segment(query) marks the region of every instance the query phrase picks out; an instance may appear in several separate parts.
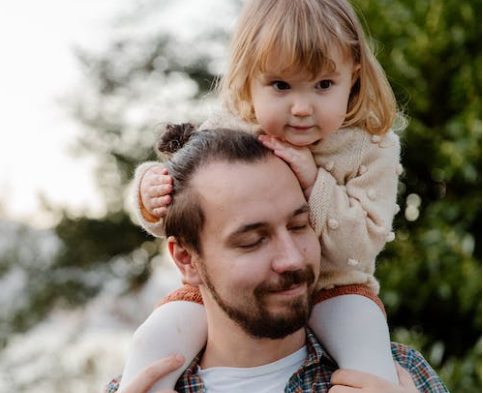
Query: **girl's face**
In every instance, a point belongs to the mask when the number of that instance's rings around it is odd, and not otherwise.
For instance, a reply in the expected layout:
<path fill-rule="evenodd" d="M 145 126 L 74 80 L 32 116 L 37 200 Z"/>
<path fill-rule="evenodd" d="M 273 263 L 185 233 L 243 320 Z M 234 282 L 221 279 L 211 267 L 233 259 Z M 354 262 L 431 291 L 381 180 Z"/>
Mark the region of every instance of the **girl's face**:
<path fill-rule="evenodd" d="M 306 72 L 293 72 L 281 74 L 277 70 L 283 69 L 283 59 L 272 62 L 269 72 L 256 74 L 250 82 L 250 89 L 255 116 L 262 129 L 268 134 L 279 138 L 297 146 L 308 146 L 336 132 L 341 126 L 345 119 L 351 89 L 358 77 L 360 66 L 354 63 L 350 56 L 344 56 L 337 51 L 330 54 L 335 66 L 334 71 L 322 71 L 315 80 Z"/>

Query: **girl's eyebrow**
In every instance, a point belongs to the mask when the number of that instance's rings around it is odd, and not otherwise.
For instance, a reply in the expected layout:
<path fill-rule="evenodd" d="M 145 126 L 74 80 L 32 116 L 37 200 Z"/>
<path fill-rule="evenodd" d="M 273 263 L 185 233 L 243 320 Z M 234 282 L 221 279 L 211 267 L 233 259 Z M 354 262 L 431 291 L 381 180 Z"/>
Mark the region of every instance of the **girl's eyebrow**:
<path fill-rule="evenodd" d="M 300 75 L 294 74 L 289 74 L 289 75 L 281 73 L 261 73 L 258 75 L 258 79 L 266 83 L 277 80 L 284 81 L 300 80 L 320 81 L 321 79 L 332 78 L 336 78 L 340 77 L 341 73 L 337 69 L 328 71 L 323 70 L 314 78 L 308 76 L 304 77 L 300 77 Z"/>
<path fill-rule="evenodd" d="M 262 73 L 257 77 L 261 80 L 265 81 L 269 81 L 283 79 L 283 77 L 279 74 L 269 73 Z"/>

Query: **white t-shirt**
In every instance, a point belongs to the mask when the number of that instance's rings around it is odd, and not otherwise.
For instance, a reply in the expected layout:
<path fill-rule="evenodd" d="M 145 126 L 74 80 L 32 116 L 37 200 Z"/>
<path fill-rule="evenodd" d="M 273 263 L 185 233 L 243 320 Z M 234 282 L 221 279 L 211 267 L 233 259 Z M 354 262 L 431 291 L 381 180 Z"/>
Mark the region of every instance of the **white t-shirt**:
<path fill-rule="evenodd" d="M 198 373 L 203 381 L 207 393 L 245 393 L 249 392 L 258 393 L 282 393 L 291 377 L 305 362 L 307 355 L 307 348 L 305 346 L 297 351 L 286 357 L 272 363 L 257 367 L 247 368 L 216 367 L 205 369 L 198 369 Z"/>

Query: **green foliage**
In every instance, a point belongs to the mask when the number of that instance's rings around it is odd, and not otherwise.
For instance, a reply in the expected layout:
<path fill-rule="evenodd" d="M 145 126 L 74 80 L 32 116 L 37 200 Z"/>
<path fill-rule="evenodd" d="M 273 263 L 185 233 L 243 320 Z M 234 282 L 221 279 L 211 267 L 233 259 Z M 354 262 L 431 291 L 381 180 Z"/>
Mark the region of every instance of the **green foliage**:
<path fill-rule="evenodd" d="M 409 128 L 402 134 L 404 175 L 401 180 L 400 195 L 401 212 L 396 219 L 397 238 L 380 257 L 378 271 L 382 286 L 381 296 L 387 308 L 390 322 L 394 327 L 395 337 L 420 348 L 424 354 L 441 353 L 432 362 L 453 392 L 474 392 L 481 383 L 481 111 L 481 2 L 436 0 L 415 2 L 410 0 L 374 1 L 357 1 L 357 6 L 365 16 L 371 34 L 377 38 L 378 57 L 390 78 L 398 98 L 410 120 Z M 401 328 L 407 333 L 401 336 Z"/>

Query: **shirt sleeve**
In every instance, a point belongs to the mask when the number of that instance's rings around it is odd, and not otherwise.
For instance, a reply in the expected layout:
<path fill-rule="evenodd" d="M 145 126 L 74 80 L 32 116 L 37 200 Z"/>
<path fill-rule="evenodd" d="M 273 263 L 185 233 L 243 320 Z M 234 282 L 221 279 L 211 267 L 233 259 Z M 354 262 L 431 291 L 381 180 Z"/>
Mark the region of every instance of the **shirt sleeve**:
<path fill-rule="evenodd" d="M 398 176 L 402 170 L 399 161 L 400 151 L 399 138 L 391 132 L 382 140 L 374 139 L 362 149 L 361 159 L 357 161 L 356 168 L 352 168 L 352 173 L 345 174 L 342 179 L 337 179 L 331 172 L 332 168 L 320 167 L 309 201 L 312 224 L 321 241 L 323 258 L 330 265 L 345 269 L 349 266 L 369 274 L 373 274 L 375 259 L 387 242 L 393 240 L 392 223 L 397 208 L 396 201 L 397 196 Z M 339 160 L 352 158 L 345 153 Z"/>

